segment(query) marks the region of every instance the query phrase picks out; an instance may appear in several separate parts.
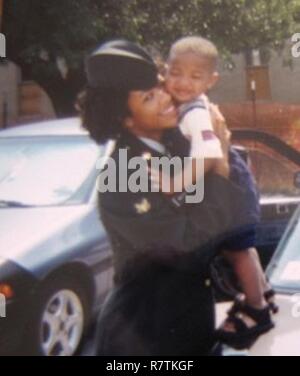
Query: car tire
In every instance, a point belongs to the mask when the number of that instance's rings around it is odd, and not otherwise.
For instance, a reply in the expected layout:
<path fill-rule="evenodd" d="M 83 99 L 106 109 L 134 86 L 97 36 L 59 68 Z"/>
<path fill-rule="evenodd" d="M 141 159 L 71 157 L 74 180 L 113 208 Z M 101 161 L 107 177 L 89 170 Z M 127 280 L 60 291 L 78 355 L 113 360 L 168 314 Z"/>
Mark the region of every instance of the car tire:
<path fill-rule="evenodd" d="M 73 280 L 68 280 L 64 278 L 56 278 L 47 282 L 39 292 L 36 298 L 36 304 L 28 328 L 26 337 L 30 339 L 27 342 L 27 350 L 31 355 L 46 356 L 72 356 L 77 352 L 80 347 L 89 320 L 91 309 L 86 288 Z"/>

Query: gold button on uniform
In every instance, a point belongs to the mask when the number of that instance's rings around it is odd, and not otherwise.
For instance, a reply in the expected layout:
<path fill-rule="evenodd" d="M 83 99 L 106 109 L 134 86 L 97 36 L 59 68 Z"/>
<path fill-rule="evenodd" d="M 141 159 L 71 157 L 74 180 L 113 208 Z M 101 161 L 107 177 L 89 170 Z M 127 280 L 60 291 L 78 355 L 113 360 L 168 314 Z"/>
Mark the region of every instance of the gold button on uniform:
<path fill-rule="evenodd" d="M 206 279 L 205 281 L 205 285 L 206 287 L 210 287 L 211 285 L 211 280 L 210 279 Z"/>
<path fill-rule="evenodd" d="M 151 207 L 151 205 L 149 201 L 147 199 L 143 198 L 140 202 L 135 204 L 134 206 L 137 213 L 140 214 L 144 214 L 150 211 Z"/>

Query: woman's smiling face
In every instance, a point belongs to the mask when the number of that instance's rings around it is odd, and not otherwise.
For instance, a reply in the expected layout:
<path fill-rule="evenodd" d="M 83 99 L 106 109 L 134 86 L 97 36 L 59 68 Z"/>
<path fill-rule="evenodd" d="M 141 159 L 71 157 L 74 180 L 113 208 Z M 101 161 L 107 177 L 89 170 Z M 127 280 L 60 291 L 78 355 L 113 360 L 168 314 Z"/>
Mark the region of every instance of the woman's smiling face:
<path fill-rule="evenodd" d="M 128 107 L 130 114 L 125 120 L 125 126 L 133 133 L 137 136 L 152 138 L 159 140 L 164 130 L 176 127 L 177 125 L 177 112 L 170 95 L 164 91 L 161 87 L 158 86 L 146 91 L 130 91 L 128 98 Z"/>

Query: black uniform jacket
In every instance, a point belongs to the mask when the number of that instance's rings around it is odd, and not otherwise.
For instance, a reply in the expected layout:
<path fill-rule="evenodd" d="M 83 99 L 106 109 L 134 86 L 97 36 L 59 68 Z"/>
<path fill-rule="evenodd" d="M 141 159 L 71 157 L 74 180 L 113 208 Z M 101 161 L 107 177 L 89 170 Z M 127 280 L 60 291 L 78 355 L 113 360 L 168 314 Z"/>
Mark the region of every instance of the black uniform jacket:
<path fill-rule="evenodd" d="M 127 192 L 107 192 L 99 194 L 99 212 L 112 242 L 115 272 L 115 286 L 106 303 L 100 317 L 98 331 L 98 355 L 114 356 L 121 355 L 199 355 L 209 353 L 213 345 L 214 317 L 214 307 L 209 277 L 209 265 L 224 237 L 236 224 L 232 215 L 233 207 L 243 194 L 239 188 L 221 176 L 210 174 L 205 177 L 205 188 L 204 201 L 196 204 L 186 203 L 183 194 L 169 196 L 159 192 L 137 193 Z M 153 150 L 129 133 L 120 138 L 111 157 L 119 168 L 119 149 L 127 149 L 128 158 L 142 155 L 161 156 L 157 151 Z M 181 135 L 176 131 L 169 133 L 166 143 L 171 154 L 174 144 L 178 154 L 180 142 L 184 146 Z"/>

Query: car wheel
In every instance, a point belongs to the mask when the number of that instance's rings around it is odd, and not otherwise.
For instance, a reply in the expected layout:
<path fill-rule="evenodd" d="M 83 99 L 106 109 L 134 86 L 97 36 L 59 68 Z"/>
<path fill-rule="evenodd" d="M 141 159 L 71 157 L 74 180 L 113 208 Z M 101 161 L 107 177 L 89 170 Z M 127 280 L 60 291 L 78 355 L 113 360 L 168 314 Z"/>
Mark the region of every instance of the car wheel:
<path fill-rule="evenodd" d="M 31 339 L 29 345 L 29 350 L 31 354 L 46 356 L 71 356 L 75 354 L 79 347 L 87 324 L 90 311 L 87 294 L 84 288 L 73 281 L 60 280 L 50 282 L 40 291 L 37 305 L 29 327 L 30 334 L 28 334 Z"/>

